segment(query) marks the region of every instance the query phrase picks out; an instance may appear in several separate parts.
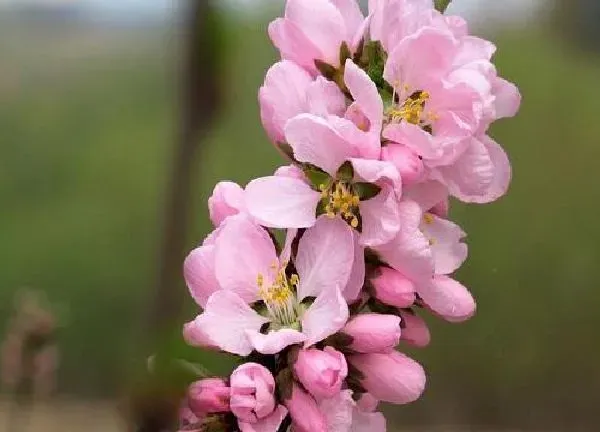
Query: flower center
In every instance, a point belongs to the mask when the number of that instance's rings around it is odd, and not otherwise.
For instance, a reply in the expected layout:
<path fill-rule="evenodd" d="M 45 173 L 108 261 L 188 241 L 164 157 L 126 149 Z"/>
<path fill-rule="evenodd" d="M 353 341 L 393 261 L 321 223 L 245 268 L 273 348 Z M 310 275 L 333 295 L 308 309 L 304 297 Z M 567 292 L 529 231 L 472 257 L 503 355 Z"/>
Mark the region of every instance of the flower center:
<path fill-rule="evenodd" d="M 259 290 L 259 294 L 266 306 L 270 316 L 277 325 L 284 326 L 291 326 L 298 321 L 298 304 L 295 292 L 296 292 L 299 281 L 298 275 L 294 274 L 288 278 L 286 271 L 287 263 L 283 263 L 281 266 L 277 263 L 273 263 L 272 268 L 275 276 L 273 282 L 269 285 L 265 284 L 265 279 L 263 274 L 258 274 L 257 279 L 257 283 Z"/>
<path fill-rule="evenodd" d="M 425 213 L 423 216 L 423 223 L 425 227 L 431 226 L 435 221 L 435 220 L 434 216 L 430 213 Z M 436 238 L 431 235 L 430 235 L 425 234 L 428 239 L 430 246 L 432 246 L 436 244 Z"/>
<path fill-rule="evenodd" d="M 431 124 L 439 118 L 435 113 L 426 110 L 426 105 L 431 97 L 428 92 L 419 90 L 407 95 L 409 88 L 405 86 L 404 91 L 399 94 L 394 90 L 392 98 L 392 105 L 386 110 L 385 115 L 388 123 L 397 123 L 405 121 L 411 124 L 418 125 L 427 130 L 431 128 Z"/>
<path fill-rule="evenodd" d="M 333 218 L 337 215 L 339 215 L 350 224 L 353 228 L 357 228 L 359 224 L 358 213 L 358 206 L 360 202 L 360 198 L 358 194 L 354 192 L 351 184 L 343 181 L 335 181 L 328 185 L 322 183 L 319 187 L 324 205 L 325 213 L 328 217 Z"/>

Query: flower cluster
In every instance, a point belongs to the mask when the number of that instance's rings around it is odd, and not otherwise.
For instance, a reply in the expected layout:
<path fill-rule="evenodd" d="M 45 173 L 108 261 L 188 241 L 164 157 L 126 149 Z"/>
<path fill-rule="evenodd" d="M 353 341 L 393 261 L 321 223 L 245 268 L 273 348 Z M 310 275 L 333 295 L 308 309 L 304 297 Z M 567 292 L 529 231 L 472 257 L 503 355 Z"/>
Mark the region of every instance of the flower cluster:
<path fill-rule="evenodd" d="M 215 230 L 186 259 L 183 272 L 192 297 L 204 311 L 184 327 L 184 338 L 193 346 L 216 349 L 239 356 L 244 361 L 227 380 L 210 378 L 191 385 L 184 418 L 186 430 L 233 430 L 264 432 L 290 429 L 297 431 L 385 431 L 385 418 L 376 410 L 379 401 L 403 405 L 419 398 L 425 386 L 425 372 L 418 363 L 396 350 L 400 342 L 423 348 L 430 342 L 429 330 L 416 311 L 428 311 L 452 323 L 471 318 L 476 304 L 468 290 L 451 276 L 468 257 L 463 229 L 448 219 L 449 196 L 464 202 L 488 203 L 505 194 L 512 172 L 505 152 L 486 132 L 494 120 L 515 115 L 521 100 L 516 86 L 499 77 L 491 60 L 495 45 L 470 34 L 463 18 L 438 13 L 431 0 L 370 0 L 368 16 L 364 16 L 355 0 L 287 0 L 285 16 L 270 23 L 269 34 L 283 59 L 270 68 L 259 94 L 262 122 L 272 142 L 290 161 L 271 176 L 253 180 L 244 188 L 232 182 L 219 182 L 208 204 Z"/>

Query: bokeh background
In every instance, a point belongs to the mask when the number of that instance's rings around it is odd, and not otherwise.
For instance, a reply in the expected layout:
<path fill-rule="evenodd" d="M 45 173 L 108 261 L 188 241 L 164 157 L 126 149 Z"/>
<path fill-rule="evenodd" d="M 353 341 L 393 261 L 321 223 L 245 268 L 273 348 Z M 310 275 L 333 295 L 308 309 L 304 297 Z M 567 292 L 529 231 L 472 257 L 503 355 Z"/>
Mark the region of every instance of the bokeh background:
<path fill-rule="evenodd" d="M 204 55 L 192 71 L 213 70 L 218 80 L 203 87 L 214 90 L 209 97 L 190 100 L 189 90 L 189 10 L 184 1 L 134 0 L 43 1 L 0 0 L 0 311 L 0 335 L 7 335 L 17 293 L 25 287 L 43 292 L 60 325 L 55 341 L 60 351 L 56 396 L 52 400 L 59 408 L 42 408 L 44 414 L 70 413 L 91 430 L 118 430 L 115 403 L 123 397 L 152 340 L 180 355 L 189 355 L 176 336 L 181 323 L 195 314 L 182 281 L 164 269 L 165 233 L 184 236 L 183 254 L 210 230 L 205 202 L 215 182 L 223 178 L 243 183 L 271 171 L 281 160 L 261 129 L 256 95 L 267 68 L 277 59 L 266 34 L 266 24 L 283 9 L 280 1 L 219 1 L 210 23 L 212 48 L 203 47 Z M 456 425 L 465 430 L 514 430 L 599 431 L 600 369 L 598 266 L 600 259 L 600 187 L 598 163 L 600 159 L 600 3 L 596 0 L 533 1 L 455 0 L 450 10 L 469 16 L 475 33 L 494 39 L 499 48 L 496 59 L 501 74 L 519 85 L 525 99 L 519 117 L 495 124 L 491 133 L 508 150 L 515 168 L 511 193 L 496 204 L 482 207 L 453 204 L 452 215 L 469 234 L 470 257 L 458 276 L 478 297 L 478 315 L 467 324 L 455 325 L 431 321 L 433 338 L 430 348 L 409 352 L 427 367 L 430 382 L 424 398 L 411 406 L 389 409 L 391 429 Z M 173 187 L 182 159 L 189 159 L 190 193 L 184 204 L 172 200 Z M 167 226 L 186 222 L 168 215 L 174 201 L 189 215 L 189 226 Z M 209 367 L 225 367 L 221 361 L 191 353 Z M 42 420 L 47 429 L 53 422 L 66 431 L 64 420 Z M 181 121 L 190 112 L 202 113 L 201 120 Z M 152 322 L 171 322 L 168 331 Z M 7 412 L 0 407 L 0 431 Z M 184 145 L 195 147 L 190 153 L 181 153 Z M 106 412 L 111 421 L 98 420 Z"/>

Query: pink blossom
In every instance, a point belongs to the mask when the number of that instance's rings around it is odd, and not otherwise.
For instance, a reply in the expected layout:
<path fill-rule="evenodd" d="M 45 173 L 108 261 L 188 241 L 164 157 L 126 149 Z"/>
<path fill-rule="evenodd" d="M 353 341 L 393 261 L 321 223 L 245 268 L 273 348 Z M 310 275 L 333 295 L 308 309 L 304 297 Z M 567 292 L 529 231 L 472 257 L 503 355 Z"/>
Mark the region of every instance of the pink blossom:
<path fill-rule="evenodd" d="M 252 423 L 254 423 L 272 413 L 275 408 L 275 400 L 274 395 L 275 385 L 275 381 L 272 375 L 264 366 L 254 363 L 245 363 L 237 368 L 232 374 L 230 379 L 231 391 L 231 410 L 240 420 Z"/>
<path fill-rule="evenodd" d="M 404 404 L 412 402 L 419 398 L 425 388 L 425 374 L 423 368 L 417 363 L 403 354 L 396 352 L 384 354 L 360 354 L 348 357 L 349 362 L 362 373 L 361 383 L 368 392 L 376 398 L 382 401 L 398 404 Z"/>
<path fill-rule="evenodd" d="M 416 289 L 414 283 L 399 272 L 389 267 L 379 267 L 377 270 L 377 276 L 371 280 L 375 298 L 388 305 L 400 308 L 405 308 L 411 306 L 414 302 L 416 298 Z"/>
<path fill-rule="evenodd" d="M 229 403 L 230 389 L 222 379 L 216 378 L 208 378 L 196 382 L 190 385 L 188 392 L 188 403 L 191 410 L 198 416 L 211 413 L 226 412 L 230 411 Z"/>
<path fill-rule="evenodd" d="M 326 419 L 322 411 L 318 407 L 316 401 L 296 384 L 294 384 L 292 390 L 290 399 L 284 401 L 292 420 L 292 427 L 294 431 L 301 432 L 328 432 Z"/>
<path fill-rule="evenodd" d="M 348 308 L 342 293 L 349 279 L 354 259 L 352 230 L 340 220 L 323 217 L 301 237 L 294 263 L 297 274 L 290 278 L 285 272 L 289 257 L 278 258 L 272 240 L 266 231 L 242 215 L 229 218 L 222 227 L 214 246 L 214 274 L 219 287 L 208 299 L 203 313 L 187 326 L 186 331 L 190 334 L 207 335 L 211 343 L 223 350 L 244 356 L 255 350 L 265 354 L 277 353 L 287 346 L 304 342 L 305 346 L 310 346 L 338 331 L 347 322 Z M 261 315 L 248 305 L 260 299 L 266 307 Z M 316 297 L 315 301 L 307 308 L 300 303 L 308 297 Z M 261 333 L 261 327 L 269 322 L 267 333 Z"/>
<path fill-rule="evenodd" d="M 401 340 L 409 344 L 420 348 L 429 345 L 431 338 L 429 328 L 423 319 L 417 315 L 409 311 L 401 310 L 400 314 L 402 321 L 402 329 Z"/>
<path fill-rule="evenodd" d="M 245 206 L 244 191 L 237 183 L 226 181 L 222 181 L 216 185 L 211 196 L 208 200 L 208 203 L 210 218 L 214 226 L 219 226 L 228 216 L 235 215 L 241 212 L 245 212 Z"/>
<path fill-rule="evenodd" d="M 340 65 L 340 48 L 344 41 L 353 52 L 364 31 L 364 18 L 355 0 L 288 0 L 286 5 L 285 16 L 277 19 L 269 25 L 269 34 L 274 44 L 279 50 L 283 59 L 291 60 L 312 73 L 316 73 L 315 60 L 319 60 L 336 67 Z"/>
<path fill-rule="evenodd" d="M 314 78 L 307 72 L 295 63 L 284 60 L 277 63 L 268 70 L 263 86 L 259 89 L 259 97 L 262 122 L 271 140 L 276 143 L 285 143 L 284 129 L 288 120 L 302 113 L 310 113 L 325 117 L 329 115 L 342 115 L 346 108 L 344 96 L 336 84 L 321 77 Z"/>
<path fill-rule="evenodd" d="M 288 413 L 288 410 L 282 405 L 278 405 L 275 409 L 272 414 L 266 417 L 255 423 L 241 422 L 237 422 L 241 432 L 277 432 Z"/>
<path fill-rule="evenodd" d="M 422 160 L 418 157 L 417 153 L 411 150 L 405 145 L 394 143 L 389 143 L 387 146 L 383 147 L 381 155 L 382 160 L 392 163 L 397 169 L 403 181 L 404 185 L 412 184 L 421 180 L 425 173 L 425 167 Z"/>
<path fill-rule="evenodd" d="M 430 244 L 434 265 L 435 273 L 439 275 L 450 274 L 457 270 L 467 258 L 468 248 L 462 241 L 466 234 L 459 226 L 449 220 L 443 219 L 430 213 L 425 213 L 420 224 L 420 229 Z"/>
<path fill-rule="evenodd" d="M 352 338 L 352 342 L 350 348 L 354 351 L 360 353 L 387 353 L 392 351 L 399 343 L 401 334 L 400 327 L 400 318 L 394 315 L 388 315 L 372 313 L 358 314 L 347 323 L 342 332 Z"/>
<path fill-rule="evenodd" d="M 324 350 L 314 349 L 301 350 L 294 365 L 295 374 L 306 390 L 317 399 L 330 398 L 340 392 L 344 378 L 346 378 L 348 370 L 345 358 L 343 354 L 330 347 L 325 347 Z"/>
<path fill-rule="evenodd" d="M 360 236 L 360 245 L 371 246 L 385 243 L 393 238 L 400 228 L 397 205 L 397 201 L 401 185 L 399 175 L 395 167 L 387 162 L 352 157 L 359 152 L 324 119 L 308 114 L 302 114 L 287 122 L 286 135 L 288 144 L 292 147 L 296 160 L 314 165 L 322 170 L 323 175 L 329 177 L 325 182 L 313 188 L 304 181 L 273 176 L 261 178 L 250 182 L 245 190 L 250 214 L 265 226 L 280 228 L 286 227 L 301 228 L 313 226 L 317 217 L 317 206 L 321 201 L 330 217 L 340 216 L 355 228 L 359 226 L 359 217 L 362 224 Z M 361 200 L 357 183 L 367 183 L 377 188 L 378 193 Z M 338 172 L 345 162 L 349 162 L 352 168 L 352 178 L 345 178 Z"/>
<path fill-rule="evenodd" d="M 447 276 L 441 275 L 436 275 L 429 283 L 425 283 L 419 286 L 419 294 L 427 306 L 433 311 L 448 321 L 453 322 L 461 322 L 470 318 L 474 315 L 476 308 L 476 303 L 468 289 L 457 281 Z"/>
<path fill-rule="evenodd" d="M 348 390 L 343 390 L 331 398 L 321 400 L 318 405 L 320 410 L 325 418 L 328 432 L 385 432 L 386 428 L 386 424 L 385 419 L 381 413 L 375 411 L 375 407 L 370 407 L 360 403 L 356 403 L 352 397 L 352 391 Z"/>

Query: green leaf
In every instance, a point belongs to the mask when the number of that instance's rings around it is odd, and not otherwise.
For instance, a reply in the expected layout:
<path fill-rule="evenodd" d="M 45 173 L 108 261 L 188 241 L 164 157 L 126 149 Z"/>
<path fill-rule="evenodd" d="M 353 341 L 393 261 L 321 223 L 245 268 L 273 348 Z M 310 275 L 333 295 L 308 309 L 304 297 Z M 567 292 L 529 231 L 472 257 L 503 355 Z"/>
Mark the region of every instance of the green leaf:
<path fill-rule="evenodd" d="M 381 190 L 381 188 L 375 184 L 363 182 L 354 183 L 353 187 L 354 191 L 359 197 L 361 201 L 369 200 L 369 199 L 373 198 L 379 194 Z"/>
<path fill-rule="evenodd" d="M 320 190 L 321 185 L 328 185 L 330 181 L 330 175 L 318 168 L 311 165 L 306 165 L 303 169 L 306 176 L 312 185 L 316 190 Z"/>
<path fill-rule="evenodd" d="M 436 0 L 434 1 L 435 5 L 435 8 L 442 13 L 444 13 L 447 8 L 448 7 L 452 0 Z"/>
<path fill-rule="evenodd" d="M 346 161 L 338 170 L 336 174 L 336 178 L 339 180 L 348 182 L 352 181 L 352 180 L 354 176 L 354 169 L 350 161 Z"/>

